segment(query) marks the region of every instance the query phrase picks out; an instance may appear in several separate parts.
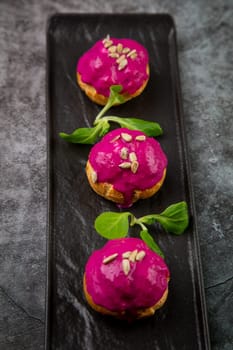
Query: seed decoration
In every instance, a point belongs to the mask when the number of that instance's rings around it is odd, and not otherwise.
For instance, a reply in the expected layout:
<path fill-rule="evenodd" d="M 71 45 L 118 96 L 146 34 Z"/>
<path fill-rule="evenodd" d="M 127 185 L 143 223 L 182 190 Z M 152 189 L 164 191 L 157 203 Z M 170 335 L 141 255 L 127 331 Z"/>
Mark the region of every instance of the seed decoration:
<path fill-rule="evenodd" d="M 118 140 L 118 138 L 119 140 L 121 136 L 119 135 L 115 136 L 110 142 L 112 143 Z"/>
<path fill-rule="evenodd" d="M 120 156 L 122 160 L 123 158 L 125 161 L 128 157 L 128 149 L 125 147 L 123 147 L 120 152 Z"/>
<path fill-rule="evenodd" d="M 137 54 L 135 53 L 131 55 L 130 58 L 134 60 L 137 56 Z"/>
<path fill-rule="evenodd" d="M 147 252 L 143 251 L 144 250 L 139 251 L 136 249 L 132 251 L 127 251 L 123 253 L 122 254 L 122 267 L 123 271 L 126 276 L 128 275 L 130 271 L 131 265 L 130 263 L 135 263 L 141 261 L 145 257 L 146 253 Z"/>
<path fill-rule="evenodd" d="M 115 52 L 112 53 L 111 54 L 110 52 L 109 57 L 114 58 L 118 58 L 119 56 L 119 54 Z"/>
<path fill-rule="evenodd" d="M 123 253 L 122 256 L 124 258 L 128 259 L 130 256 L 132 252 L 131 251 L 127 251 Z"/>
<path fill-rule="evenodd" d="M 111 255 L 105 258 L 104 258 L 102 262 L 104 263 L 102 264 L 107 264 L 113 261 L 114 259 L 115 261 L 115 259 L 118 255 L 118 253 L 115 253 Z"/>
<path fill-rule="evenodd" d="M 118 69 L 119 71 L 125 68 L 128 63 L 127 59 L 122 59 L 119 64 L 118 67 Z"/>
<path fill-rule="evenodd" d="M 132 59 L 132 60 L 136 58 L 137 57 L 137 53 L 136 49 L 131 49 L 127 47 L 123 47 L 123 44 L 121 43 L 116 44 L 118 45 L 114 45 L 112 40 L 111 40 L 109 35 L 107 35 L 102 41 L 104 47 L 108 49 L 108 56 L 112 58 L 116 59 L 116 63 L 118 64 L 118 70 L 120 71 L 124 69 L 128 64 L 128 61 L 124 54 L 126 54 L 128 58 Z"/>
<path fill-rule="evenodd" d="M 132 141 L 132 136 L 130 134 L 126 133 L 121 133 L 121 137 L 124 141 L 128 142 Z"/>
<path fill-rule="evenodd" d="M 116 45 L 113 45 L 108 48 L 109 53 L 116 53 L 117 48 Z"/>
<path fill-rule="evenodd" d="M 113 44 L 112 40 L 107 41 L 107 39 L 104 44 L 105 49 L 106 48 L 108 48 Z"/>
<path fill-rule="evenodd" d="M 139 162 L 137 160 L 137 156 L 135 152 L 130 152 L 128 155 L 128 149 L 125 147 L 123 147 L 120 152 L 120 155 L 121 159 L 126 160 L 128 160 L 127 159 L 129 155 L 129 161 L 123 162 L 119 164 L 119 167 L 123 169 L 129 169 L 129 167 L 134 174 L 137 172 L 139 166 Z M 125 133 L 121 133 L 121 137 L 124 141 L 129 142 L 132 140 L 132 136 L 129 134 Z"/>
<path fill-rule="evenodd" d="M 130 152 L 129 157 L 130 161 L 132 162 L 137 161 L 137 157 L 135 152 Z"/>
<path fill-rule="evenodd" d="M 143 251 L 139 251 L 136 256 L 136 261 L 140 261 L 144 259 L 142 258 L 144 258 L 146 254 L 145 251 L 141 250 Z"/>
<path fill-rule="evenodd" d="M 138 160 L 137 162 L 136 160 L 132 162 L 131 165 L 131 171 L 135 174 L 137 172 L 139 165 Z"/>
<path fill-rule="evenodd" d="M 129 257 L 129 259 L 131 262 L 135 262 L 138 251 L 137 248 L 136 250 L 132 251 Z"/>
<path fill-rule="evenodd" d="M 129 162 L 122 162 L 124 163 L 120 163 L 119 166 L 119 167 L 123 169 L 127 169 L 131 168 L 132 164 Z"/>
<path fill-rule="evenodd" d="M 121 53 L 123 49 L 123 45 L 120 43 L 118 43 L 117 46 L 117 52 L 120 53 Z"/>
<path fill-rule="evenodd" d="M 93 183 L 96 183 L 98 179 L 97 173 L 94 171 L 91 173 L 91 178 Z"/>
<path fill-rule="evenodd" d="M 126 47 L 127 48 L 123 48 L 122 53 L 125 54 L 131 51 L 130 50 L 130 49 Z"/>
<path fill-rule="evenodd" d="M 129 274 L 130 270 L 130 263 L 128 259 L 123 259 L 122 262 L 122 267 L 123 271 L 126 276 Z"/>
<path fill-rule="evenodd" d="M 125 55 L 124 54 L 120 56 L 116 61 L 119 65 L 124 59 L 125 61 Z"/>
<path fill-rule="evenodd" d="M 137 54 L 135 49 L 131 50 L 127 55 L 127 57 L 131 57 L 132 59 L 132 55 L 135 59 L 137 56 Z M 135 55 L 136 55 L 136 56 L 135 57 Z"/>
<path fill-rule="evenodd" d="M 145 141 L 146 140 L 146 136 L 144 135 L 138 135 L 134 138 L 138 141 Z"/>

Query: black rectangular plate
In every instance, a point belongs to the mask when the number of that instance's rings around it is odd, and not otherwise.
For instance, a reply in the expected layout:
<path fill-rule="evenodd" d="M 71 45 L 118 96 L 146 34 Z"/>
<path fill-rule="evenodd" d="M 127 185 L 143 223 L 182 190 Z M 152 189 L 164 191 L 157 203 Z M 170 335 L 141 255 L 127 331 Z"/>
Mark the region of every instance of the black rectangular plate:
<path fill-rule="evenodd" d="M 167 14 L 140 15 L 107 15 L 61 14 L 52 16 L 48 23 L 47 44 L 48 139 L 49 196 L 48 205 L 49 213 L 48 234 L 48 283 L 46 349 L 66 350 L 117 349 L 161 349 L 193 350 L 210 348 L 197 235 L 185 137 L 178 72 L 175 27 L 172 18 Z M 79 127 L 91 126 L 100 107 L 89 100 L 76 84 L 76 64 L 79 57 L 99 39 L 103 38 L 108 34 L 117 37 L 132 38 L 142 43 L 149 50 L 151 75 L 147 88 L 140 96 L 125 104 L 114 108 L 114 114 L 121 116 L 136 117 L 159 122 L 165 133 L 158 139 L 167 155 L 169 164 L 166 180 L 161 190 L 150 199 L 139 201 L 130 209 L 137 217 L 151 213 L 158 213 L 171 204 L 185 199 L 189 207 L 191 222 L 189 228 L 183 236 L 173 236 L 166 233 L 159 227 L 153 226 L 150 231 L 164 252 L 171 274 L 169 297 L 164 307 L 156 312 L 154 317 L 128 324 L 124 322 L 105 317 L 91 310 L 84 299 L 82 288 L 82 280 L 85 264 L 90 254 L 104 244 L 105 240 L 97 235 L 93 226 L 96 216 L 105 211 L 118 211 L 116 205 L 95 194 L 88 185 L 85 173 L 85 165 L 91 146 L 69 144 L 59 138 L 58 132 L 70 132 Z M 139 232 L 135 230 L 131 233 L 136 236 Z"/>

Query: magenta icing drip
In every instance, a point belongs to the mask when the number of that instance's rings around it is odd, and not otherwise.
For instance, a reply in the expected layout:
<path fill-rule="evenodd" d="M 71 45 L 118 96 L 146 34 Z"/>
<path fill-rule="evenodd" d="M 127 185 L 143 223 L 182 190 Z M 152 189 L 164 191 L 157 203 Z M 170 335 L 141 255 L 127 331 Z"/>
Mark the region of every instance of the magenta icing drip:
<path fill-rule="evenodd" d="M 80 58 L 77 64 L 77 71 L 81 76 L 83 82 L 92 85 L 98 93 L 108 97 L 110 91 L 109 89 L 111 85 L 121 84 L 123 87 L 122 93 L 134 94 L 143 84 L 148 78 L 148 74 L 146 70 L 148 63 L 148 54 L 146 49 L 142 45 L 135 41 L 130 39 L 123 39 L 111 38 L 113 45 L 122 44 L 124 48 L 128 48 L 131 50 L 135 49 L 137 53 L 137 57 L 133 59 L 127 57 L 128 64 L 124 69 L 120 70 L 118 69 L 118 65 L 115 58 L 109 57 L 108 50 L 104 45 L 102 40 L 99 41 Z"/>
<path fill-rule="evenodd" d="M 169 270 L 163 259 L 149 248 L 141 239 L 135 238 L 126 238 L 111 240 L 101 249 L 96 251 L 90 256 L 85 268 L 86 288 L 94 303 L 113 311 L 125 311 L 132 312 L 139 308 L 144 308 L 153 306 L 161 299 L 168 285 L 168 280 L 170 275 Z M 145 251 L 145 257 L 140 261 L 130 262 L 130 271 L 128 275 L 125 275 L 122 268 L 122 255 L 124 252 L 136 250 L 141 251 Z M 103 263 L 104 258 L 116 253 L 119 254 L 114 260 L 107 264 Z"/>
<path fill-rule="evenodd" d="M 104 182 L 111 183 L 115 189 L 124 195 L 124 206 L 128 206 L 132 204 L 132 197 L 135 190 L 143 190 L 151 188 L 163 178 L 164 171 L 167 166 L 167 159 L 159 143 L 153 137 L 146 137 L 146 141 L 137 141 L 136 137 L 140 135 L 147 136 L 140 131 L 123 128 L 119 128 L 106 134 L 100 142 L 93 146 L 89 155 L 89 162 L 97 174 L 98 182 Z M 124 160 L 121 157 L 121 152 L 122 148 L 127 148 L 129 154 L 133 151 L 136 155 L 139 165 L 136 173 L 133 173 L 130 168 L 128 169 L 123 169 L 119 167 L 120 163 L 129 161 L 129 157 Z M 121 137 L 113 142 L 116 137 L 124 132 L 132 136 L 132 142 L 127 142 Z"/>

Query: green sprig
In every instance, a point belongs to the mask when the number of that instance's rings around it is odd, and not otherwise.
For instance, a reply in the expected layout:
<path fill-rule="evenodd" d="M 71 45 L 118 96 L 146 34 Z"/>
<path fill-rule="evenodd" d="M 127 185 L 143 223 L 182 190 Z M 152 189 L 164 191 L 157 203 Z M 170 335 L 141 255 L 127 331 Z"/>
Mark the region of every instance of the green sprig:
<path fill-rule="evenodd" d="M 93 144 L 98 141 L 99 138 L 103 136 L 109 131 L 110 127 L 109 122 L 113 122 L 118 124 L 122 127 L 127 128 L 131 130 L 139 130 L 143 132 L 148 136 L 156 137 L 163 133 L 162 129 L 158 123 L 135 118 L 128 118 L 113 116 L 104 116 L 106 113 L 112 106 L 122 104 L 126 102 L 125 97 L 121 93 L 122 89 L 122 85 L 114 85 L 110 87 L 110 95 L 108 100 L 106 104 L 98 114 L 94 120 L 93 127 L 89 128 L 79 128 L 75 130 L 70 134 L 62 132 L 58 133 L 60 137 L 65 140 L 72 143 L 89 144 Z"/>
<path fill-rule="evenodd" d="M 164 254 L 161 249 L 155 241 L 151 235 L 148 231 L 147 229 L 141 231 L 140 234 L 141 239 L 155 252 L 163 258 L 164 258 Z"/>
<path fill-rule="evenodd" d="M 146 225 L 151 225 L 155 222 L 159 222 L 165 231 L 178 235 L 182 234 L 188 226 L 189 222 L 187 203 L 183 201 L 176 203 L 171 205 L 167 208 L 160 214 L 152 214 L 137 218 L 130 212 L 117 213 L 115 212 L 105 212 L 101 214 L 96 218 L 95 223 L 95 228 L 98 233 L 105 238 L 110 239 L 122 238 L 127 236 L 130 226 L 139 225 L 141 228 L 140 236 L 153 251 L 162 256 L 164 256 L 161 250 L 148 231 Z"/>

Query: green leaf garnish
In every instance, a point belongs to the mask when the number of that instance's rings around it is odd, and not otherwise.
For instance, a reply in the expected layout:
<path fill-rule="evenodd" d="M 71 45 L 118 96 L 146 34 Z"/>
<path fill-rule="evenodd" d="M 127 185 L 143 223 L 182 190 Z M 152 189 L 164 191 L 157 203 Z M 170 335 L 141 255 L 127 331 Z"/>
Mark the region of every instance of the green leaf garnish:
<path fill-rule="evenodd" d="M 148 136 L 155 137 L 160 135 L 164 132 L 163 131 L 159 124 L 155 122 L 147 121 L 142 119 L 134 118 L 129 118 L 113 116 L 105 116 L 103 119 L 107 121 L 111 121 L 119 124 L 121 127 L 130 129 L 131 130 L 139 130 L 143 132 Z"/>
<path fill-rule="evenodd" d="M 120 85 L 112 85 L 110 88 L 110 96 L 108 102 L 111 106 L 115 105 L 116 104 L 121 104 L 125 102 L 126 102 L 126 98 L 122 95 L 120 94 L 122 90 L 122 86 Z"/>
<path fill-rule="evenodd" d="M 106 104 L 98 114 L 94 120 L 93 127 L 89 128 L 79 128 L 75 130 L 70 134 L 62 132 L 58 133 L 60 137 L 65 140 L 72 143 L 89 144 L 94 144 L 101 137 L 109 131 L 110 126 L 109 122 L 113 122 L 117 123 L 121 126 L 133 130 L 139 130 L 143 132 L 148 136 L 151 136 L 155 137 L 161 135 L 163 131 L 158 123 L 143 120 L 135 118 L 128 118 L 113 116 L 107 116 L 103 117 L 105 114 L 112 106 L 122 104 L 126 102 L 126 98 L 121 94 L 122 89 L 122 85 L 112 85 L 110 88 L 110 95 L 108 100 Z"/>
<path fill-rule="evenodd" d="M 123 104 L 126 100 L 123 95 L 119 94 L 122 90 L 122 86 L 120 85 L 112 85 L 110 88 L 110 94 L 108 100 L 106 104 L 96 117 L 94 122 L 94 126 L 110 108 L 115 105 Z"/>
<path fill-rule="evenodd" d="M 97 141 L 98 135 L 99 134 L 97 128 L 95 127 L 92 128 L 81 128 L 74 130 L 75 131 L 70 134 L 64 133 L 63 132 L 59 133 L 59 136 L 65 140 L 72 143 L 90 144 L 94 144 Z"/>
<path fill-rule="evenodd" d="M 158 214 L 154 214 L 145 216 L 138 219 L 141 223 L 147 224 L 151 224 L 156 221 L 160 223 L 163 228 L 167 231 L 174 234 L 179 235 L 183 233 L 188 226 L 189 222 L 188 213 L 187 203 L 184 201 L 171 205 L 162 212 L 163 213 Z"/>
<path fill-rule="evenodd" d="M 98 139 L 98 138 L 102 136 L 109 130 L 110 126 L 108 122 L 107 121 L 103 121 L 103 123 L 99 124 L 98 123 L 95 127 L 89 128 L 79 128 L 75 130 L 70 134 L 63 133 L 59 133 L 59 136 L 65 140 L 72 143 L 89 144 L 94 144 Z"/>
<path fill-rule="evenodd" d="M 126 236 L 128 232 L 129 226 L 129 221 L 128 219 L 131 214 L 128 212 L 121 213 L 111 212 L 104 212 L 97 217 L 95 221 L 95 228 L 98 233 L 105 238 L 110 239 L 122 238 Z"/>
<path fill-rule="evenodd" d="M 140 232 L 140 236 L 143 241 L 147 244 L 149 248 L 155 252 L 163 258 L 164 258 L 164 255 L 160 248 L 154 240 L 153 238 L 147 230 L 143 230 Z"/>
<path fill-rule="evenodd" d="M 171 205 L 165 209 L 162 213 L 158 214 L 152 214 L 137 218 L 133 214 L 129 212 L 115 213 L 117 212 L 105 212 L 101 214 L 96 218 L 95 223 L 95 228 L 98 233 L 105 238 L 110 239 L 122 238 L 127 236 L 129 228 L 129 226 L 139 225 L 141 228 L 140 236 L 147 244 L 150 248 L 163 257 L 164 256 L 161 250 L 148 231 L 147 227 L 144 225 L 152 225 L 155 221 L 159 222 L 164 229 L 169 232 L 174 234 L 179 235 L 184 232 L 188 225 L 189 221 L 187 203 L 183 201 L 176 203 Z"/>

